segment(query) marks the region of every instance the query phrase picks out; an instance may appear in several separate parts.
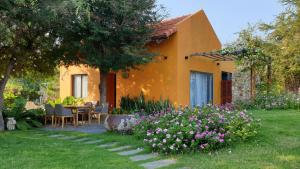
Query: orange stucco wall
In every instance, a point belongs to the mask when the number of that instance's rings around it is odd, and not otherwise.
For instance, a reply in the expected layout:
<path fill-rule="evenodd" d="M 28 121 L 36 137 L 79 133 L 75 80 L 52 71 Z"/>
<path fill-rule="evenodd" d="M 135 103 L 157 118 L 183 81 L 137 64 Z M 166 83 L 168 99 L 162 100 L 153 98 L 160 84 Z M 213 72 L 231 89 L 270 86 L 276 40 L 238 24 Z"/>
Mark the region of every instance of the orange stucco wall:
<path fill-rule="evenodd" d="M 129 79 L 124 79 L 121 75 L 121 73 L 118 74 L 117 79 L 117 106 L 120 98 L 127 95 L 134 96 L 138 96 L 142 91 L 147 99 L 169 99 L 175 103 L 177 103 L 177 93 L 175 92 L 177 88 L 177 78 L 176 80 L 177 70 L 176 66 L 177 64 L 177 52 L 176 48 L 177 44 L 177 37 L 176 35 L 167 40 L 160 44 L 153 44 L 148 46 L 149 50 L 154 53 L 159 53 L 159 56 L 155 57 L 153 62 L 149 63 L 146 65 L 140 66 L 138 70 L 131 70 L 129 73 Z"/>
<path fill-rule="evenodd" d="M 185 106 L 190 104 L 190 75 L 191 71 L 193 71 L 213 74 L 214 86 L 214 93 L 213 102 L 216 104 L 220 104 L 221 100 L 221 71 L 234 72 L 234 66 L 233 62 L 229 63 L 221 62 L 216 62 L 210 59 L 203 57 L 189 57 L 189 59 L 185 59 L 185 56 L 188 56 L 193 53 L 200 52 L 206 52 L 215 51 L 221 49 L 221 44 L 214 31 L 208 19 L 203 10 L 201 10 L 193 15 L 189 18 L 183 21 L 177 26 L 178 42 L 178 66 L 177 64 L 178 70 L 177 81 L 179 82 L 177 91 L 178 95 L 178 102 Z M 221 64 L 218 67 L 217 63 Z"/>
<path fill-rule="evenodd" d="M 81 74 L 87 74 L 88 76 L 88 97 L 83 99 L 85 99 L 85 101 L 95 101 L 99 100 L 99 90 L 98 88 L 100 81 L 99 71 L 95 69 L 90 68 L 82 65 L 83 66 L 71 66 L 67 68 L 65 67 L 60 67 L 60 98 L 63 99 L 67 97 L 72 95 L 72 75 Z"/>
<path fill-rule="evenodd" d="M 149 50 L 155 53 L 159 53 L 159 56 L 155 57 L 154 61 L 146 65 L 141 66 L 136 70 L 130 70 L 128 78 L 123 78 L 121 71 L 117 73 L 116 100 L 118 105 L 122 96 L 130 95 L 131 96 L 138 96 L 142 91 L 148 99 L 169 99 L 176 105 L 189 105 L 190 101 L 190 72 L 194 71 L 212 73 L 214 77 L 214 103 L 219 104 L 221 99 L 221 71 L 233 72 L 235 69 L 233 62 L 215 62 L 207 58 L 195 57 L 185 59 L 186 56 L 196 52 L 206 52 L 221 49 L 221 45 L 208 19 L 203 11 L 200 11 L 179 23 L 177 26 L 177 33 L 172 36 L 160 44 L 153 44 L 148 46 Z M 60 68 L 61 77 L 60 82 L 60 95 L 62 99 L 72 94 L 71 87 L 71 75 L 76 74 L 85 73 L 89 75 L 89 96 L 86 100 L 94 101 L 99 100 L 99 92 L 98 88 L 99 82 L 99 71 L 82 66 L 78 67 L 71 66 L 67 69 L 63 67 Z"/>

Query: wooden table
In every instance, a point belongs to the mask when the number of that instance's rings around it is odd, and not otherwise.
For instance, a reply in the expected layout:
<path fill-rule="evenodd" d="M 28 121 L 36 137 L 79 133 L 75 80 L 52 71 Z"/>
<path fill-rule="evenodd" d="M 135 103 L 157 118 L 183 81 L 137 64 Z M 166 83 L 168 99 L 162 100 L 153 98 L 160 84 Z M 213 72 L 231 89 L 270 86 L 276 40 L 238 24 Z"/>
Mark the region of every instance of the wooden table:
<path fill-rule="evenodd" d="M 73 113 L 75 116 L 75 124 L 74 122 L 75 126 L 78 126 L 79 124 L 79 114 L 78 110 L 81 109 L 88 109 L 89 113 L 88 111 L 88 116 L 90 116 L 91 108 L 90 106 L 84 106 L 70 105 L 66 105 L 68 106 L 64 106 L 64 108 L 71 109 Z M 89 125 L 91 123 L 90 121 L 90 117 L 88 117 L 89 121 Z"/>

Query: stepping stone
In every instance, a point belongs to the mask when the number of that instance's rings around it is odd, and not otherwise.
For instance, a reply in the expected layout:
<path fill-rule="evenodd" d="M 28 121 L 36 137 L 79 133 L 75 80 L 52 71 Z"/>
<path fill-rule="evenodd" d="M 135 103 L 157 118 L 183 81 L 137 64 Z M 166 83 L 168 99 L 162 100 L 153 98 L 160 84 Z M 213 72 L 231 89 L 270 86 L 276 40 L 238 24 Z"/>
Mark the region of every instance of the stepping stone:
<path fill-rule="evenodd" d="M 41 133 L 37 133 L 34 135 L 41 136 L 46 135 Z"/>
<path fill-rule="evenodd" d="M 112 147 L 118 144 L 119 143 L 114 142 L 112 143 L 110 143 L 97 146 L 98 147 L 103 148 L 107 148 Z"/>
<path fill-rule="evenodd" d="M 74 140 L 74 142 L 78 142 L 89 141 L 91 139 L 89 138 L 79 138 L 81 139 Z"/>
<path fill-rule="evenodd" d="M 176 160 L 170 159 L 166 159 L 168 160 L 162 160 L 150 162 L 142 164 L 140 165 L 143 167 L 147 169 L 155 169 L 168 166 L 176 163 Z"/>
<path fill-rule="evenodd" d="M 134 149 L 136 150 L 132 150 L 120 152 L 117 154 L 124 156 L 128 156 L 137 154 L 143 151 L 143 149 Z"/>
<path fill-rule="evenodd" d="M 54 138 L 63 137 L 65 135 L 58 134 L 57 135 L 53 135 L 47 136 L 50 138 Z"/>
<path fill-rule="evenodd" d="M 158 154 L 154 153 L 150 154 L 148 154 L 138 155 L 130 157 L 131 160 L 134 161 L 142 161 L 158 157 Z"/>
<path fill-rule="evenodd" d="M 76 136 L 67 136 L 63 137 L 59 138 L 59 139 L 66 140 L 71 140 L 77 138 Z"/>
<path fill-rule="evenodd" d="M 94 144 L 99 143 L 104 141 L 102 140 L 95 140 L 91 141 L 85 142 L 85 144 Z"/>
<path fill-rule="evenodd" d="M 132 147 L 130 146 L 123 146 L 121 147 L 120 147 L 109 149 L 109 151 L 115 152 L 124 150 Z"/>

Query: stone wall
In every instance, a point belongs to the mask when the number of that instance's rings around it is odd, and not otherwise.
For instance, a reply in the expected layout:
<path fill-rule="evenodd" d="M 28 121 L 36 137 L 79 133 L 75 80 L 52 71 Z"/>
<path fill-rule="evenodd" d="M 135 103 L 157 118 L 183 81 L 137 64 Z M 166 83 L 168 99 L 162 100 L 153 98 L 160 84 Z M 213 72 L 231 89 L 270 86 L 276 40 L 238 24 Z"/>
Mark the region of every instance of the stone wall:
<path fill-rule="evenodd" d="M 251 80 L 250 71 L 240 71 L 242 70 L 238 68 L 236 72 L 234 73 L 232 78 L 233 84 L 232 92 L 233 98 L 233 102 L 237 101 L 238 100 L 249 100 L 251 97 Z"/>

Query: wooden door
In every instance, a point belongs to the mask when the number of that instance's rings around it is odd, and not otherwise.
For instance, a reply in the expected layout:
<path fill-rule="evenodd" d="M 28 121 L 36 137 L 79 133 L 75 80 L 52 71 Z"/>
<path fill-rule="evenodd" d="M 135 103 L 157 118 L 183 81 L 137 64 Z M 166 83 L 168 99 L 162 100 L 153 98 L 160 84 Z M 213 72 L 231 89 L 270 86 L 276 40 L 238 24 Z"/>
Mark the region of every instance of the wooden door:
<path fill-rule="evenodd" d="M 222 80 L 221 85 L 221 104 L 232 103 L 232 80 Z"/>
<path fill-rule="evenodd" d="M 109 109 L 110 111 L 114 108 L 116 107 L 116 74 L 114 73 L 109 73 L 107 77 L 107 101 L 109 105 Z"/>

